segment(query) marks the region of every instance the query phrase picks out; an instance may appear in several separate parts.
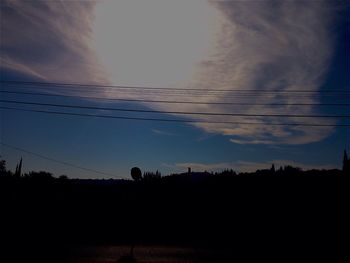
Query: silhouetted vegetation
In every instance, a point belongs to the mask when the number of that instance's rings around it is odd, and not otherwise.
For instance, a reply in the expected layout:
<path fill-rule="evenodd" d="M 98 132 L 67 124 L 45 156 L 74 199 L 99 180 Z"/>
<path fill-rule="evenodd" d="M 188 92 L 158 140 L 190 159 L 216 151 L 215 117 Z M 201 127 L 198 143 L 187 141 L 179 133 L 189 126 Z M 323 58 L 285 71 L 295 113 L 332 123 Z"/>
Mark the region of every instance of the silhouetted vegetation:
<path fill-rule="evenodd" d="M 0 173 L 4 173 L 6 170 L 6 161 L 4 160 L 0 160 Z"/>
<path fill-rule="evenodd" d="M 22 174 L 21 170 L 22 172 L 22 158 L 21 158 L 19 163 L 17 164 L 14 175 L 17 177 L 20 177 Z"/>
<path fill-rule="evenodd" d="M 344 150 L 343 165 L 343 172 L 346 174 L 350 174 L 350 159 L 348 158 L 346 150 Z"/>
<path fill-rule="evenodd" d="M 140 181 L 142 178 L 142 174 L 141 170 L 137 167 L 133 167 L 131 170 L 131 175 L 132 179 L 136 181 Z"/>
<path fill-rule="evenodd" d="M 155 172 L 145 172 L 143 175 L 143 180 L 148 181 L 156 180 L 161 179 L 161 174 L 158 170 L 154 173 Z"/>
<path fill-rule="evenodd" d="M 284 251 L 292 248 L 287 243 L 295 239 L 293 246 L 300 247 L 312 243 L 320 246 L 334 239 L 334 233 L 342 233 L 341 226 L 347 212 L 348 174 L 345 165 L 344 170 L 314 170 L 304 171 L 296 167 L 286 166 L 275 169 L 274 164 L 271 168 L 250 173 L 237 173 L 231 169 L 215 173 L 193 171 L 165 176 L 161 176 L 160 172 L 145 172 L 143 177 L 139 168 L 131 168 L 131 177 L 135 180 L 96 180 L 70 179 L 64 175 L 57 178 L 47 172 L 29 172 L 20 176 L 6 169 L 6 162 L 2 160 L 0 164 L 0 198 L 5 205 L 2 208 L 5 229 L 3 235 L 9 243 L 18 241 L 19 236 L 22 243 L 38 246 L 50 245 L 62 249 L 62 244 L 116 244 L 172 244 L 210 246 L 228 246 L 247 254 L 252 248 L 256 254 L 273 250 Z M 48 254 L 52 252 L 49 248 L 45 247 Z M 328 220 L 329 215 L 335 222 Z"/>

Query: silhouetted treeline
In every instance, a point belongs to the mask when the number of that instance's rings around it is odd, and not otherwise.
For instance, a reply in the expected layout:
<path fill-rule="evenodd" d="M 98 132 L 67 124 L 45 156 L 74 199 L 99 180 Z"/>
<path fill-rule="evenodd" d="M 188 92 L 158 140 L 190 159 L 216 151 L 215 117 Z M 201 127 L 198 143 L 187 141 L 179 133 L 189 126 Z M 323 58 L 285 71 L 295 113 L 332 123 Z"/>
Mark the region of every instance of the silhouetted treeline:
<path fill-rule="evenodd" d="M 159 172 L 147 172 L 140 178 L 135 181 L 127 180 L 88 180 L 70 179 L 66 176 L 54 177 L 48 172 L 32 172 L 19 176 L 7 171 L 3 164 L 0 179 L 0 189 L 4 222 L 4 235 L 8 242 L 32 244 L 38 239 L 40 246 L 50 244 L 60 245 L 75 244 L 170 244 L 210 246 L 226 246 L 233 247 L 240 253 L 268 253 L 274 251 L 281 252 L 296 249 L 311 249 L 311 245 L 319 247 L 336 245 L 338 250 L 343 247 L 335 241 L 344 238 L 343 221 L 347 219 L 348 195 L 348 178 L 341 170 L 315 170 L 305 171 L 288 166 L 281 169 L 270 169 L 238 174 L 230 169 L 219 173 L 200 172 L 189 172 L 161 177 Z"/>

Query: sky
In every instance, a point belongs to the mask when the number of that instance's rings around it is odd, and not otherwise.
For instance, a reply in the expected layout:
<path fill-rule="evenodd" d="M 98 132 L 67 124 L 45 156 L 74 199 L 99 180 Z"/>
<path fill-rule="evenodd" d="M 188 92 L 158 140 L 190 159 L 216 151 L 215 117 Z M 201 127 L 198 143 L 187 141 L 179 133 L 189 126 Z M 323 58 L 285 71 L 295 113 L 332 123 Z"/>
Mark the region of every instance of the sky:
<path fill-rule="evenodd" d="M 346 1 L 216 1 L 196 0 L 178 1 L 154 0 L 53 1 L 33 1 L 5 0 L 0 2 L 0 107 L 1 157 L 7 161 L 8 168 L 13 170 L 22 156 L 24 172 L 43 170 L 51 172 L 56 176 L 65 174 L 73 178 L 129 178 L 131 167 L 138 166 L 143 171 L 161 171 L 163 175 L 186 171 L 189 166 L 195 171 L 217 171 L 231 169 L 241 172 L 267 168 L 271 166 L 293 165 L 306 169 L 324 169 L 341 168 L 344 149 L 350 150 L 350 128 L 338 126 L 350 124 L 349 113 L 350 77 L 350 4 Z M 118 118 L 102 118 L 95 115 L 114 116 Z M 149 119 L 178 120 L 174 121 L 153 121 Z"/>

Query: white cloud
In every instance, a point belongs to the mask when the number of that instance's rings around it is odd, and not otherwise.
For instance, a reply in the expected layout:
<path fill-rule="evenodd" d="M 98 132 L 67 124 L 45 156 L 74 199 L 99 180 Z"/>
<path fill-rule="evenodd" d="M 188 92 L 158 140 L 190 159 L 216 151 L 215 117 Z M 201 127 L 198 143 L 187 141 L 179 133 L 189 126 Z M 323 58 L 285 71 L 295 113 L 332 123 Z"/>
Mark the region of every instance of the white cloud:
<path fill-rule="evenodd" d="M 33 76 L 40 79 L 46 79 L 44 76 L 37 72 L 33 69 L 29 67 L 24 64 L 18 63 L 12 60 L 12 59 L 5 56 L 1 57 L 0 58 L 0 64 L 3 68 L 15 71 L 20 72 L 23 74 L 30 76 Z"/>
<path fill-rule="evenodd" d="M 273 94 L 268 96 L 264 91 L 319 90 L 328 67 L 333 50 L 332 36 L 330 32 L 333 15 L 330 1 L 210 1 L 208 6 L 204 1 L 173 1 L 165 2 L 153 0 L 142 4 L 142 9 L 138 4 L 119 1 L 117 5 L 123 8 L 116 17 L 111 9 L 96 7 L 96 1 L 51 1 L 35 3 L 14 0 L 5 2 L 1 8 L 2 21 L 1 62 L 2 66 L 51 81 L 66 82 L 107 83 L 107 71 L 116 70 L 110 80 L 118 79 L 124 82 L 114 84 L 171 87 L 207 89 L 259 89 L 253 97 L 245 98 L 232 91 L 214 93 L 209 96 L 202 96 L 205 91 L 198 94 L 183 92 L 174 96 L 166 93 L 150 94 L 124 93 L 125 98 L 167 99 L 180 101 L 215 102 L 221 101 L 253 103 L 250 106 L 182 104 L 146 104 L 153 108 L 164 110 L 254 114 L 258 113 L 317 114 L 317 109 L 310 107 L 282 106 L 278 107 L 258 106 L 254 103 L 318 103 L 318 96 L 299 95 L 287 96 Z M 256 144 L 302 144 L 320 141 L 331 134 L 333 127 L 316 127 L 226 124 L 194 124 L 206 132 L 226 135 L 233 143 Z M 225 116 L 205 117 L 196 116 L 195 119 L 222 121 L 266 123 L 277 122 L 320 124 L 331 124 L 335 121 L 326 118 L 236 117 Z M 119 35 L 106 35 L 107 29 L 118 29 Z M 98 6 L 117 1 L 101 1 Z M 104 39 L 99 45 L 96 37 Z M 105 50 L 109 48 L 109 52 L 101 52 L 101 46 Z M 120 59 L 113 59 L 114 54 Z"/>
<path fill-rule="evenodd" d="M 0 28 L 1 32 L 1 67 L 5 69 L 16 71 L 32 77 L 44 79 L 48 81 L 67 82 L 101 83 L 106 81 L 104 74 L 90 43 L 91 33 L 91 27 L 93 20 L 94 1 L 28 1 L 10 0 L 1 3 L 1 24 Z"/>
<path fill-rule="evenodd" d="M 330 57 L 333 51 L 331 36 L 329 32 L 332 14 L 326 2 L 314 1 L 280 1 L 225 1 L 212 3 L 223 12 L 222 29 L 215 52 L 200 68 L 196 87 L 226 89 L 259 89 L 263 92 L 256 92 L 254 97 L 247 100 L 253 104 L 257 102 L 270 103 L 296 103 L 300 102 L 313 103 L 319 102 L 317 96 L 311 97 L 307 95 L 279 96 L 275 95 L 267 96 L 263 91 L 277 90 L 281 91 L 296 90 L 312 90 L 317 91 L 323 83 L 323 78 L 329 64 Z M 202 124 L 198 126 L 208 131 L 234 136 L 231 141 L 236 143 L 271 144 L 303 144 L 322 140 L 332 132 L 332 128 L 328 127 L 273 126 L 259 125 L 213 125 Z M 278 108 L 251 105 L 253 106 L 225 107 L 220 106 L 202 107 L 210 111 L 221 112 L 238 112 L 251 114 L 258 113 L 274 114 L 278 113 L 293 114 L 317 114 L 316 108 L 308 107 L 282 106 Z M 230 118 L 224 117 L 216 119 L 222 121 L 255 122 L 269 123 L 274 122 L 319 124 L 317 123 L 333 124 L 332 120 L 313 118 Z M 228 98 L 235 96 L 235 92 L 228 92 L 224 95 Z"/>
<path fill-rule="evenodd" d="M 171 110 L 255 114 L 297 114 L 302 115 L 311 114 L 318 115 L 318 110 L 310 106 L 284 106 L 274 107 L 253 105 L 257 102 L 269 104 L 274 103 L 317 103 L 319 99 L 317 92 L 323 83 L 324 77 L 327 70 L 333 49 L 332 37 L 330 30 L 333 15 L 328 2 L 320 1 L 222 1 L 210 3 L 221 12 L 219 30 L 215 35 L 215 44 L 210 53 L 199 63 L 196 76 L 187 87 L 191 88 L 224 90 L 237 89 L 245 90 L 254 89 L 261 90 L 247 98 L 232 91 L 213 93 L 210 97 L 191 95 L 177 95 L 176 100 L 192 100 L 204 102 L 216 102 L 224 100 L 230 102 L 247 102 L 253 104 L 248 106 L 208 105 L 162 105 L 157 108 Z M 243 144 L 303 144 L 320 141 L 330 135 L 334 129 L 329 127 L 275 126 L 261 124 L 276 123 L 334 124 L 334 120 L 323 118 L 247 117 L 234 117 L 226 116 L 204 117 L 194 116 L 195 119 L 220 121 L 263 123 L 254 125 L 232 124 L 194 124 L 198 127 L 208 132 L 221 134 L 231 137 L 231 142 Z M 303 94 L 293 94 L 289 96 L 272 93 L 268 95 L 263 92 L 275 90 L 286 92 L 292 90 L 311 90 L 316 92 L 315 96 Z"/>
<path fill-rule="evenodd" d="M 160 135 L 172 136 L 176 136 L 176 134 L 174 133 L 168 132 L 163 130 L 157 129 L 153 128 L 155 129 L 150 130 L 154 133 Z"/>

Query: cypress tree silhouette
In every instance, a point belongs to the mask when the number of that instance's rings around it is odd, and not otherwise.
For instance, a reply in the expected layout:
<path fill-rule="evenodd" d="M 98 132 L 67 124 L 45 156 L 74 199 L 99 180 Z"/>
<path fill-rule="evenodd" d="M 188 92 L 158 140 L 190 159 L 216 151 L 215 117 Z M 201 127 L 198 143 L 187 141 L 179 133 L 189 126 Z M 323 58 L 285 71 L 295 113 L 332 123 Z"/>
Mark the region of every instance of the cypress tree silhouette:
<path fill-rule="evenodd" d="M 20 164 L 17 164 L 15 172 L 15 176 L 20 177 L 22 173 L 21 174 L 22 164 L 22 156 L 19 163 Z"/>
<path fill-rule="evenodd" d="M 270 170 L 272 173 L 275 173 L 276 169 L 275 171 L 275 167 L 273 163 L 272 166 Z"/>

